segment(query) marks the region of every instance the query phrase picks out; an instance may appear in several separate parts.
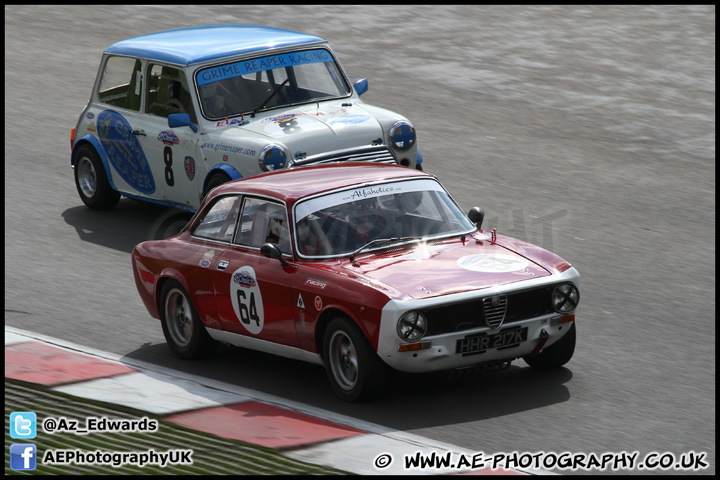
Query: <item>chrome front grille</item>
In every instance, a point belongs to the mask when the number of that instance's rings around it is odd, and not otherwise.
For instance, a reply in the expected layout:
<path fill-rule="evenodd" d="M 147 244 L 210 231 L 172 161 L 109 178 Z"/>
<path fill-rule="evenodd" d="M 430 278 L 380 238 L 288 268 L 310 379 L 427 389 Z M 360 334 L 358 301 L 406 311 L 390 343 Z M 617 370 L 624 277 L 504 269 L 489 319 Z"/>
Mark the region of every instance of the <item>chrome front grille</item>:
<path fill-rule="evenodd" d="M 386 146 L 380 145 L 340 150 L 328 152 L 294 160 L 293 165 L 299 166 L 337 162 L 370 162 L 396 164 L 398 163 Z"/>
<path fill-rule="evenodd" d="M 503 294 L 504 295 L 496 295 L 491 297 L 487 297 L 483 299 L 484 312 L 487 325 L 492 328 L 498 328 L 504 321 L 507 309 L 507 296 Z"/>

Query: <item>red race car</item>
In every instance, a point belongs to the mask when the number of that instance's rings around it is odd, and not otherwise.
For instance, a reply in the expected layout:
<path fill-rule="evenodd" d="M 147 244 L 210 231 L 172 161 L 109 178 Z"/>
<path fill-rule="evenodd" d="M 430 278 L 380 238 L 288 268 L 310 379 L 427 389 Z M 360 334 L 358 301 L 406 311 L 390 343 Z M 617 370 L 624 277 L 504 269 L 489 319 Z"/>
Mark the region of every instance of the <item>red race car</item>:
<path fill-rule="evenodd" d="M 335 392 L 344 400 L 354 401 L 369 397 L 382 386 L 388 367 L 405 372 L 424 372 L 507 365 L 517 357 L 538 368 L 558 367 L 569 361 L 575 351 L 575 312 L 579 299 L 579 272 L 559 256 L 531 244 L 481 229 L 483 211 L 475 207 L 466 216 L 433 174 L 391 165 L 351 163 L 308 167 L 279 171 L 231 182 L 213 189 L 180 235 L 164 240 L 147 241 L 136 246 L 131 257 L 138 291 L 151 316 L 160 319 L 167 342 L 176 355 L 187 359 L 204 355 L 218 341 L 324 365 Z"/>

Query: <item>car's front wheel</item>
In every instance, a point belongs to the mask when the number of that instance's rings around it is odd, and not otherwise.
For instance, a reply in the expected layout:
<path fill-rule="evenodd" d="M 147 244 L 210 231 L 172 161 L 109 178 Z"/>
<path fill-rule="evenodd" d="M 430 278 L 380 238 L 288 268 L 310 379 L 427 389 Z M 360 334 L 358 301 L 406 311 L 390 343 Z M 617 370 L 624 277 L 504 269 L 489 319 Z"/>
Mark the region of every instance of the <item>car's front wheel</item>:
<path fill-rule="evenodd" d="M 576 333 L 575 322 L 573 322 L 568 331 L 561 339 L 539 353 L 535 355 L 530 355 L 523 358 L 527 364 L 536 369 L 545 369 L 556 368 L 566 364 L 572 357 L 574 353 L 576 341 Z"/>
<path fill-rule="evenodd" d="M 111 187 L 104 167 L 98 155 L 93 148 L 87 146 L 83 146 L 78 149 L 75 159 L 74 166 L 74 173 L 77 190 L 83 202 L 87 206 L 92 209 L 108 209 L 114 207 L 118 202 L 120 198 L 120 194 Z"/>
<path fill-rule="evenodd" d="M 323 346 L 323 356 L 327 375 L 334 390 L 341 399 L 352 402 L 369 399 L 377 393 L 385 383 L 387 368 L 382 362 L 359 327 L 346 317 L 337 317 L 330 322 L 325 332 Z"/>
<path fill-rule="evenodd" d="M 179 357 L 185 359 L 200 358 L 211 351 L 216 342 L 208 334 L 188 294 L 181 284 L 174 280 L 169 280 L 163 285 L 160 298 L 161 304 L 161 318 L 163 333 L 170 348 Z"/>
<path fill-rule="evenodd" d="M 225 173 L 219 171 L 212 174 L 208 180 L 206 186 L 206 194 L 213 190 L 216 187 L 228 182 L 232 179 Z"/>

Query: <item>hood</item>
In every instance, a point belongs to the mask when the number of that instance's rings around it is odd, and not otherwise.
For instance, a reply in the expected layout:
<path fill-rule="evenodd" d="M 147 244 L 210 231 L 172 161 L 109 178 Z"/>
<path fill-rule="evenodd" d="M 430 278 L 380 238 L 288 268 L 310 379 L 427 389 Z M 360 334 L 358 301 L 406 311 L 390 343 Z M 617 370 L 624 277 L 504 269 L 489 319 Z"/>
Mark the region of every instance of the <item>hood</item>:
<path fill-rule="evenodd" d="M 371 145 L 375 140 L 383 141 L 384 136 L 379 122 L 361 105 L 338 102 L 322 102 L 305 105 L 294 108 L 267 112 L 261 119 L 259 115 L 241 128 L 284 145 L 294 154 L 303 152 L 307 156 L 354 147 Z"/>
<path fill-rule="evenodd" d="M 359 266 L 353 266 L 349 261 L 342 265 L 354 273 L 363 275 L 397 290 L 414 299 L 420 299 L 474 290 L 547 276 L 550 272 L 537 263 L 499 244 L 486 241 L 477 244 L 474 237 L 468 235 L 464 243 L 457 237 L 441 242 L 431 242 L 419 246 L 409 245 L 401 251 L 385 250 L 360 255 L 356 260 Z"/>

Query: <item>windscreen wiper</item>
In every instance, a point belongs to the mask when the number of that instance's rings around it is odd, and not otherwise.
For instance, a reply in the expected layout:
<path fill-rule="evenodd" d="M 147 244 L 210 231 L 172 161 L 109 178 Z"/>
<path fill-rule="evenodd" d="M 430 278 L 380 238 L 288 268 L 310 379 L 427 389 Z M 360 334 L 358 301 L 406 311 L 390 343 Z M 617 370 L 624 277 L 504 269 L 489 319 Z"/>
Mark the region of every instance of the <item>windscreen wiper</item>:
<path fill-rule="evenodd" d="M 251 116 L 252 117 L 254 117 L 256 113 L 260 110 L 265 107 L 265 106 L 280 90 L 285 84 L 287 84 L 290 79 L 288 76 L 281 84 L 276 87 L 266 100 L 259 105 L 256 109 L 252 111 Z"/>
<path fill-rule="evenodd" d="M 415 240 L 422 240 L 422 237 L 393 237 L 389 238 L 385 238 L 375 239 L 370 241 L 354 251 L 350 254 L 349 259 L 351 262 L 354 261 L 356 255 L 362 251 L 376 244 L 393 243 Z"/>

